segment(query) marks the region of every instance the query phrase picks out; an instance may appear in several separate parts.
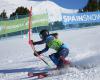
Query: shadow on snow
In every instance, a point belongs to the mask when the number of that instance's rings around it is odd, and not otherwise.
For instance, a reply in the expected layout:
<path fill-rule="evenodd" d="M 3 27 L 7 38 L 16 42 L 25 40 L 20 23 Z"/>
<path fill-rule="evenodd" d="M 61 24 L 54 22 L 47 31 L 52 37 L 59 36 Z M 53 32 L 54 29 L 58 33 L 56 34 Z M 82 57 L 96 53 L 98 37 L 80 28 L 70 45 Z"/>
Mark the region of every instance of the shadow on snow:
<path fill-rule="evenodd" d="M 38 67 L 34 68 L 27 68 L 15 69 L 8 69 L 0 70 L 0 73 L 10 73 L 23 72 L 37 72 L 48 71 L 48 68 L 44 67 L 43 69 L 41 68 L 36 68 Z"/>

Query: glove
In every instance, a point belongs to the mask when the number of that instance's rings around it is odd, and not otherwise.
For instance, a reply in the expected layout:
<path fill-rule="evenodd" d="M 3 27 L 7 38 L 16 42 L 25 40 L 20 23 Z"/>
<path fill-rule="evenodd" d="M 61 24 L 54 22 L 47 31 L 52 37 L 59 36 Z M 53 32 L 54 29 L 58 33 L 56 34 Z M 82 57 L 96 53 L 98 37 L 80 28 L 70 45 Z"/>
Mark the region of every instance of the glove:
<path fill-rule="evenodd" d="M 35 51 L 34 54 L 34 56 L 38 56 L 42 53 L 39 51 L 39 52 Z"/>
<path fill-rule="evenodd" d="M 36 45 L 35 41 L 34 43 L 33 40 L 30 40 L 29 43 L 30 44 Z"/>
<path fill-rule="evenodd" d="M 29 44 L 33 44 L 33 40 L 29 40 Z"/>

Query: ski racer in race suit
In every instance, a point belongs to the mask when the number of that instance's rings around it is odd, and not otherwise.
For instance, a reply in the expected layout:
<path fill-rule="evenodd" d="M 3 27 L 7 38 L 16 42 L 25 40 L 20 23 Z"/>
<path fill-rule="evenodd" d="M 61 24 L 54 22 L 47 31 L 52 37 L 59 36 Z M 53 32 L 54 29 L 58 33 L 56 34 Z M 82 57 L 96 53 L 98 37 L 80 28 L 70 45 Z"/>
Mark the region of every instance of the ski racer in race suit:
<path fill-rule="evenodd" d="M 31 40 L 32 44 L 34 45 L 38 45 L 46 43 L 46 47 L 42 50 L 37 52 L 37 53 L 34 53 L 35 56 L 37 56 L 45 52 L 48 51 L 49 48 L 51 48 L 57 51 L 55 52 L 57 53 L 54 53 L 48 56 L 50 57 L 50 58 L 57 67 L 58 68 L 63 68 L 65 64 L 70 64 L 69 61 L 65 60 L 66 56 L 68 56 L 69 52 L 69 50 L 66 46 L 62 41 L 58 39 L 58 34 L 57 33 L 51 34 L 49 34 L 49 31 L 44 29 L 45 30 L 40 31 L 40 35 L 39 33 L 41 39 L 43 39 L 41 41 L 33 42 L 33 40 Z M 36 54 L 38 53 L 38 55 Z"/>

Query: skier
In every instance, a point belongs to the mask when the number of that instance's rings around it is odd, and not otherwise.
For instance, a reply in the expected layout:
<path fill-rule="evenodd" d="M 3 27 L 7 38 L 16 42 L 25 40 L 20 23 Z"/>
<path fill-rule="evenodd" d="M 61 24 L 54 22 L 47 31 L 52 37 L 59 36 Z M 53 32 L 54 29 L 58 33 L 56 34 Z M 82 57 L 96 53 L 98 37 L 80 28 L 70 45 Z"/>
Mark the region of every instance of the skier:
<path fill-rule="evenodd" d="M 61 68 L 66 67 L 64 66 L 70 64 L 71 63 L 67 60 L 65 60 L 66 56 L 68 56 L 69 52 L 69 50 L 66 46 L 62 41 L 58 39 L 58 34 L 57 33 L 51 34 L 49 34 L 49 31 L 45 29 L 41 30 L 43 31 L 40 31 L 39 35 L 42 40 L 41 41 L 33 42 L 33 40 L 31 40 L 31 43 L 34 45 L 38 45 L 46 43 L 46 47 L 42 50 L 40 51 L 34 52 L 34 55 L 37 56 L 47 51 L 48 51 L 49 48 L 51 48 L 57 51 L 55 52 L 57 53 L 54 53 L 48 56 L 50 57 L 50 58 L 57 67 L 57 69 L 61 69 Z"/>

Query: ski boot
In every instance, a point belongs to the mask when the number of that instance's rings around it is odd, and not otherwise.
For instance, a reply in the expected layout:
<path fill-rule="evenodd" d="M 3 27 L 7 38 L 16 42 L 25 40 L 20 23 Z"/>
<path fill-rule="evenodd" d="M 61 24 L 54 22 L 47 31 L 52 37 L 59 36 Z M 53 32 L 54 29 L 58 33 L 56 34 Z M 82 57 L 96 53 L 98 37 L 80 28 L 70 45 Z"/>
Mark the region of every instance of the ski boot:
<path fill-rule="evenodd" d="M 66 59 L 62 56 L 60 56 L 60 60 L 62 61 L 64 67 L 72 65 L 70 64 L 72 63 L 68 60 L 64 60 Z"/>

